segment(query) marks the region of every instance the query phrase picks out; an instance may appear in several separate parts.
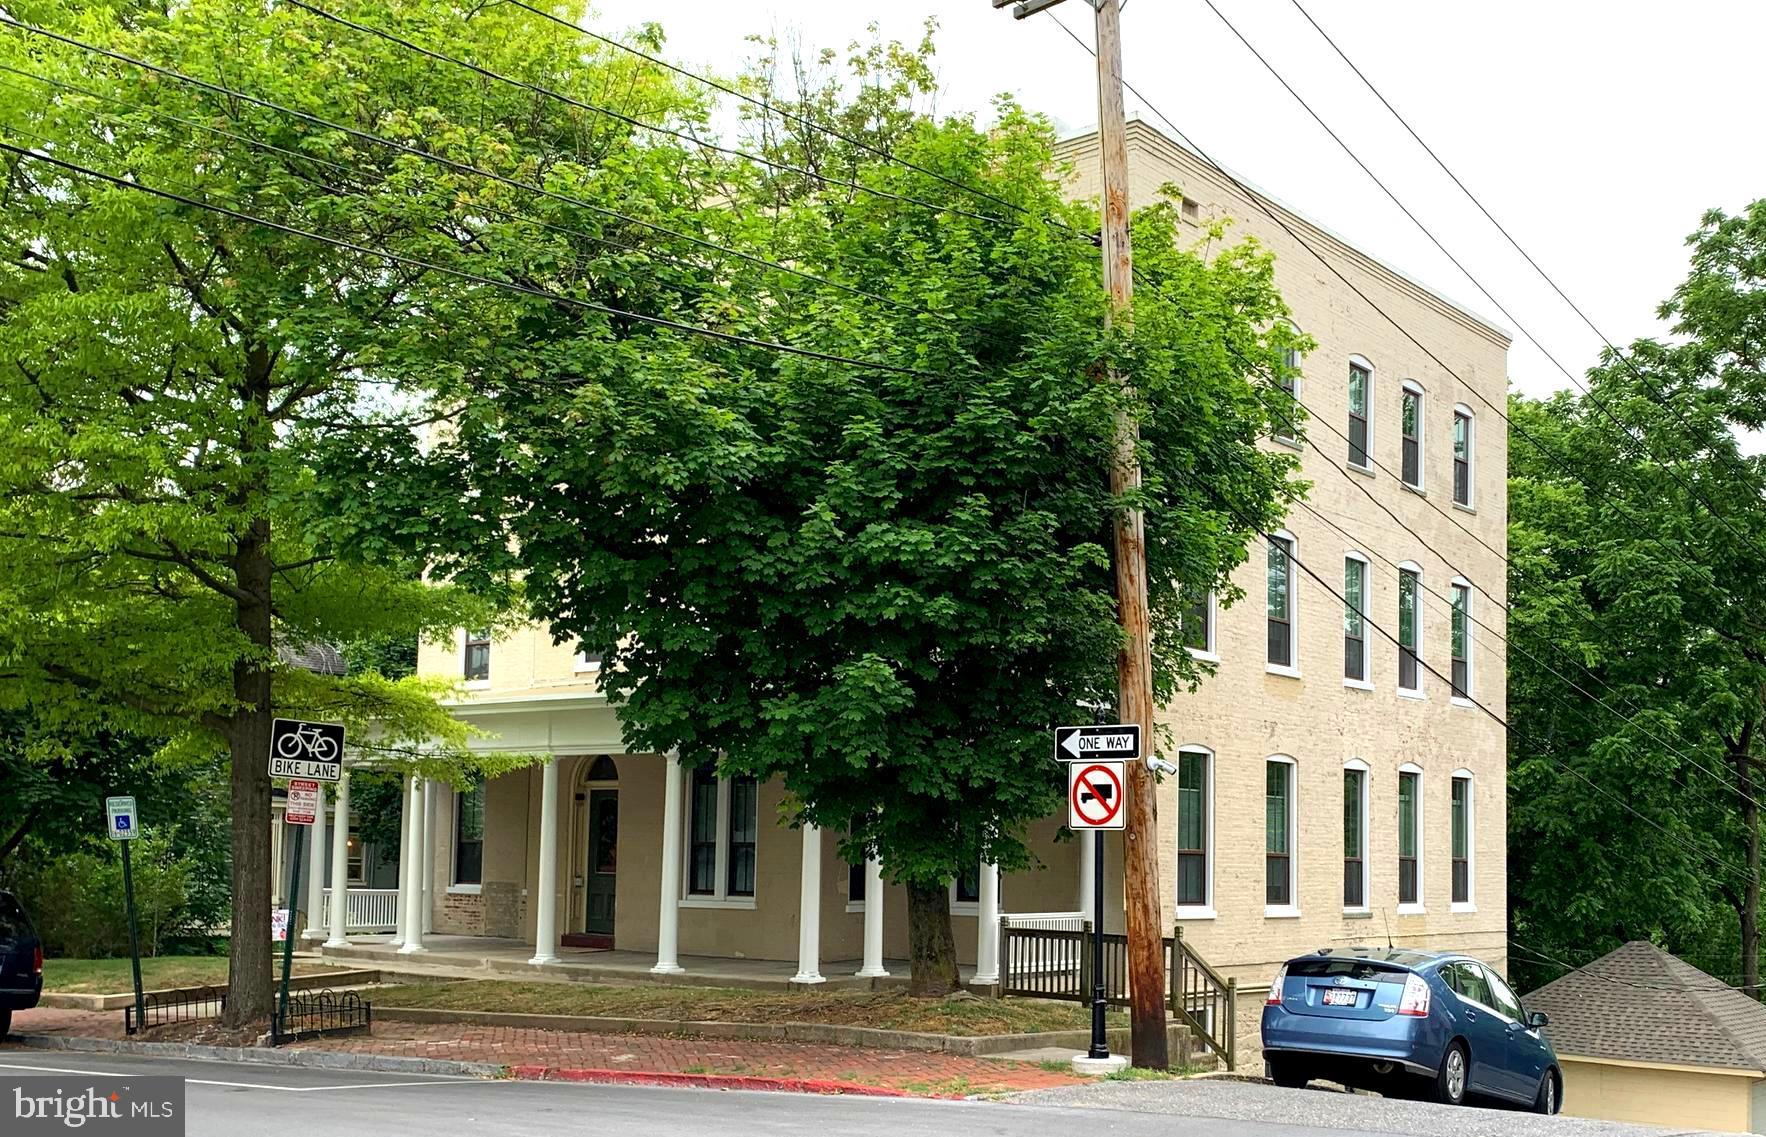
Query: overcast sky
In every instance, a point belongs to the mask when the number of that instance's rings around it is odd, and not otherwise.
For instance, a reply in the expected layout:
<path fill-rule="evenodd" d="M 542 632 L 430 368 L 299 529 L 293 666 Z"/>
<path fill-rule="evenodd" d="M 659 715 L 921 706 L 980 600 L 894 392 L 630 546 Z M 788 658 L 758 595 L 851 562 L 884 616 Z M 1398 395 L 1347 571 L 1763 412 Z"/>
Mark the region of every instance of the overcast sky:
<path fill-rule="evenodd" d="M 1710 206 L 1735 211 L 1766 192 L 1766 154 L 1758 119 L 1766 5 L 1753 0 L 1416 2 L 1412 0 L 1301 0 L 1315 18 L 1523 246 L 1616 344 L 1663 332 L 1653 312 L 1686 271 L 1685 238 Z M 1508 320 L 1389 201 L 1199 0 L 1128 0 L 1123 15 L 1125 77 L 1217 161 L 1360 247 L 1514 332 L 1509 376 L 1522 391 L 1536 394 L 1567 386 L 1567 379 L 1521 331 L 1529 331 L 1579 380 L 1601 342 L 1504 243 L 1286 0 L 1214 0 L 1219 7 L 1514 317 Z M 674 60 L 732 71 L 749 32 L 796 32 L 808 45 L 843 47 L 875 19 L 886 37 L 913 40 L 926 16 L 939 18 L 940 110 L 986 112 L 991 95 L 1006 90 L 1069 130 L 1096 124 L 1095 77 L 1090 58 L 1044 14 L 1019 23 L 984 0 L 599 0 L 590 24 L 613 33 L 652 19 L 664 25 Z M 1090 43 L 1092 17 L 1086 0 L 1066 0 L 1055 13 Z"/>

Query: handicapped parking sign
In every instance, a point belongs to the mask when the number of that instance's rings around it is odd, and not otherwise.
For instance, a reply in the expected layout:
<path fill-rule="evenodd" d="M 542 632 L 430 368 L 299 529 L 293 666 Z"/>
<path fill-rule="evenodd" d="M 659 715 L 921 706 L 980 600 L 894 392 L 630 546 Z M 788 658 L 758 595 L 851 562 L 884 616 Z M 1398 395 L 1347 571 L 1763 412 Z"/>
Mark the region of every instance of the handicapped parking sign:
<path fill-rule="evenodd" d="M 135 799 L 131 796 L 106 798 L 106 808 L 109 826 L 109 836 L 115 840 L 132 840 L 138 837 L 137 815 Z"/>

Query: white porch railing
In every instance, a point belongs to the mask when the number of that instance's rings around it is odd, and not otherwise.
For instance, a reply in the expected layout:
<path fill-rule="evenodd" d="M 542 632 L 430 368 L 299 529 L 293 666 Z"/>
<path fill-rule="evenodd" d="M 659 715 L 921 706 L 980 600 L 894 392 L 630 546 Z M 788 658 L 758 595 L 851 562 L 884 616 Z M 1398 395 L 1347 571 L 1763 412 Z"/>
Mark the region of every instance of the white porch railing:
<path fill-rule="evenodd" d="M 1013 958 L 1003 963 L 1008 974 L 1002 975 L 1009 985 L 1026 986 L 1032 978 L 1056 975 L 1077 975 L 1080 968 L 1082 945 L 1078 938 L 1063 938 L 1044 945 L 1044 949 L 1027 958 Z M 1002 928 L 1042 931 L 1083 932 L 1087 922 L 1086 915 L 1078 912 L 1045 912 L 1041 913 L 1003 913 L 1001 917 Z"/>
<path fill-rule="evenodd" d="M 397 904 L 399 893 L 398 889 L 381 889 L 349 888 L 346 895 L 346 932 L 393 932 L 397 926 Z M 332 889 L 325 887 L 322 912 L 329 914 Z"/>
<path fill-rule="evenodd" d="M 1085 914 L 1077 912 L 1045 912 L 1043 913 L 1002 913 L 1001 918 L 1006 927 L 1038 930 L 1083 931 L 1086 920 Z"/>

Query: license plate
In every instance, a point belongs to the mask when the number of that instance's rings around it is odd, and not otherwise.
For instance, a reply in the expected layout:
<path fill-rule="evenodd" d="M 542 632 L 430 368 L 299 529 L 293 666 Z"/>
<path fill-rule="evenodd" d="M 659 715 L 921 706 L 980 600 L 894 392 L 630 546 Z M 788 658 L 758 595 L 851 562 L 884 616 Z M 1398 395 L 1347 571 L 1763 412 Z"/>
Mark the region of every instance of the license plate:
<path fill-rule="evenodd" d="M 1341 1006 L 1352 1007 L 1358 1004 L 1358 992 L 1351 989 L 1331 988 L 1323 991 L 1323 1003 L 1327 1006 Z"/>

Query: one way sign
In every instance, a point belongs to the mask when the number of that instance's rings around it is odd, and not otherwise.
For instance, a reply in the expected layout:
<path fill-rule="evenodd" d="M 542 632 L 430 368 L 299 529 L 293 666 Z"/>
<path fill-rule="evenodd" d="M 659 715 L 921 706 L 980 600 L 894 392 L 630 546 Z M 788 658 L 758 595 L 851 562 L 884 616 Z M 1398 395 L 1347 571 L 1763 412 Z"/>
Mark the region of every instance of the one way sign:
<path fill-rule="evenodd" d="M 1141 756 L 1141 727 L 1137 724 L 1102 725 L 1057 727 L 1055 731 L 1055 756 L 1057 760 L 1069 762 L 1094 759 L 1135 760 Z"/>

